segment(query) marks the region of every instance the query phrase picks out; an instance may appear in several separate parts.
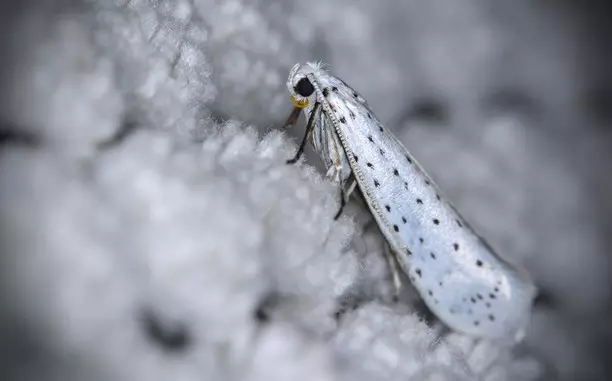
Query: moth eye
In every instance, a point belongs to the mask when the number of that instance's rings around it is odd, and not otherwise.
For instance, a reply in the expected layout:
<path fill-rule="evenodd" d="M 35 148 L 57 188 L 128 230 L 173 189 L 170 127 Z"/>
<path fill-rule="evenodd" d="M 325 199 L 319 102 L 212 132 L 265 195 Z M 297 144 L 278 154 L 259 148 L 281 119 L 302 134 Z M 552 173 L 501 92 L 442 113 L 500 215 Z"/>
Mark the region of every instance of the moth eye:
<path fill-rule="evenodd" d="M 309 97 L 314 92 L 314 88 L 311 82 L 305 77 L 301 79 L 300 79 L 296 85 L 295 84 L 294 89 L 298 95 L 305 97 Z"/>

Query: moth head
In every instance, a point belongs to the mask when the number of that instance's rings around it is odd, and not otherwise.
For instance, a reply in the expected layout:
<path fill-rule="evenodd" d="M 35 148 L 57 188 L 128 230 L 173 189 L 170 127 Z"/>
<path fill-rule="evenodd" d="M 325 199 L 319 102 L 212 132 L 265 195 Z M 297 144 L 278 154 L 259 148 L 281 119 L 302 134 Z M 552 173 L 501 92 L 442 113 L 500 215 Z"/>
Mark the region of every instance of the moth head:
<path fill-rule="evenodd" d="M 309 99 L 315 92 L 315 88 L 308 76 L 310 72 L 307 65 L 302 66 L 298 64 L 293 67 L 290 73 L 287 83 L 288 90 L 290 94 L 290 99 L 295 106 L 299 108 L 306 108 L 310 103 Z"/>

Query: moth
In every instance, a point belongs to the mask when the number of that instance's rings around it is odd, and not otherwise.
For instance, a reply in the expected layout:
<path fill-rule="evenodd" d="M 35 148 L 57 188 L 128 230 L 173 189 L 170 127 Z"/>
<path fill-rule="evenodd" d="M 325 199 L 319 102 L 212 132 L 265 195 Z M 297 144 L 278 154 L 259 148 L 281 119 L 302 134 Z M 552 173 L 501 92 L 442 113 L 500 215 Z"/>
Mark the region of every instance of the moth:
<path fill-rule="evenodd" d="M 480 338 L 520 340 L 528 324 L 536 288 L 525 270 L 496 253 L 470 226 L 461 216 L 397 138 L 381 124 L 362 96 L 343 81 L 325 71 L 320 63 L 296 64 L 291 70 L 286 84 L 294 107 L 286 126 L 294 124 L 303 110 L 307 121 L 306 132 L 296 154 L 288 163 L 295 163 L 300 159 L 309 136 L 316 152 L 321 156 L 328 171 L 327 176 L 339 184 L 341 206 L 335 218 L 339 217 L 348 198 L 358 188 L 386 240 L 394 285 L 400 286 L 399 270 L 406 274 L 430 310 L 451 329 Z"/>

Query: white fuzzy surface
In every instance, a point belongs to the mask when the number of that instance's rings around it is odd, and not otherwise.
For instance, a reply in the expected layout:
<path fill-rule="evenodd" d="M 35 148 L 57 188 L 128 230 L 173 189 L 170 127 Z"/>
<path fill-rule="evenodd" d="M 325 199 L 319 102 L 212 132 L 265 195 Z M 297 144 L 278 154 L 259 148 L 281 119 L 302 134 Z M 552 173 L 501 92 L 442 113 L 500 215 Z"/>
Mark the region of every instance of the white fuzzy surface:
<path fill-rule="evenodd" d="M 528 0 L 490 8 L 481 1 L 383 1 L 381 6 L 365 1 L 130 0 L 35 2 L 14 12 L 0 45 L 5 58 L 0 69 L 0 127 L 26 139 L 6 139 L 0 144 L 1 362 L 7 380 L 204 380 L 501 380 L 606 379 L 600 348 L 610 345 L 606 314 L 610 309 L 609 256 L 606 251 L 605 214 L 594 200 L 608 184 L 591 162 L 577 160 L 578 153 L 591 152 L 600 163 L 609 157 L 596 126 L 576 126 L 585 119 L 574 98 L 590 79 L 572 76 L 573 26 L 561 10 L 534 7 Z M 538 283 L 553 295 L 551 306 L 537 308 L 525 342 L 511 349 L 448 332 L 438 323 L 425 321 L 410 286 L 394 304 L 380 237 L 363 208 L 351 204 L 340 221 L 331 219 L 339 206 L 337 190 L 313 166 L 319 163 L 313 155 L 293 167 L 284 163 L 295 151 L 302 126 L 285 133 L 278 128 L 290 109 L 283 83 L 292 63 L 319 59 L 362 93 L 476 227 L 498 247 L 526 265 Z M 424 99 L 434 99 L 434 118 L 405 111 Z M 505 91 L 517 96 L 512 103 L 496 95 Z"/>

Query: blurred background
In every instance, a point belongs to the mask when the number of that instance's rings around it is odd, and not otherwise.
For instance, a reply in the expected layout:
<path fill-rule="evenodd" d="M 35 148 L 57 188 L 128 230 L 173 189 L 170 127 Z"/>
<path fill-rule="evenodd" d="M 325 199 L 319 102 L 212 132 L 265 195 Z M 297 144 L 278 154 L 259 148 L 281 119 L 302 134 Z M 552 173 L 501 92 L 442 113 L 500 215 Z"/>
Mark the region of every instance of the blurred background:
<path fill-rule="evenodd" d="M 446 0 L 371 1 L 327 0 L 293 1 L 249 0 L 4 1 L 0 7 L 0 241 L 2 252 L 0 352 L 4 379 L 168 379 L 428 379 L 432 374 L 405 368 L 403 347 L 426 339 L 407 338 L 403 344 L 384 344 L 395 364 L 358 370 L 357 358 L 374 359 L 381 354 L 355 337 L 383 321 L 391 332 L 406 324 L 401 316 L 365 312 L 344 332 L 327 319 L 347 293 L 378 304 L 386 275 L 364 233 L 349 218 L 336 225 L 326 219 L 336 209 L 335 189 L 320 179 L 321 163 L 309 146 L 304 175 L 282 165 L 304 133 L 303 122 L 283 135 L 278 131 L 291 108 L 284 82 L 293 63 L 320 60 L 365 97 L 385 125 L 395 132 L 472 225 L 496 247 L 525 266 L 542 291 L 525 342 L 493 360 L 497 368 L 466 355 L 469 372 L 452 360 L 442 379 L 609 380 L 612 376 L 608 353 L 612 350 L 612 103 L 612 34 L 606 2 Z M 263 298 L 281 312 L 272 329 L 281 331 L 252 352 L 247 332 L 269 316 L 256 308 Z M 289 354 L 292 360 L 279 367 L 278 358 Z M 166 349 L 156 352 L 150 338 Z M 515 365 L 526 355 L 530 365 Z"/>

